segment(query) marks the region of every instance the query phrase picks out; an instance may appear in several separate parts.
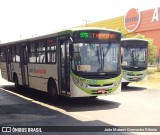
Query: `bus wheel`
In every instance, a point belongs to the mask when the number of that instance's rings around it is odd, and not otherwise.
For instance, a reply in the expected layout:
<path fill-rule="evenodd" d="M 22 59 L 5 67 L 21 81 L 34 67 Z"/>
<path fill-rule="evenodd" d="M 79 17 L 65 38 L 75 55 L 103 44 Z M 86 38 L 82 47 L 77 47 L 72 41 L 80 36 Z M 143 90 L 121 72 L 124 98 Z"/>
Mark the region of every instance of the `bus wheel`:
<path fill-rule="evenodd" d="M 20 88 L 17 75 L 15 75 L 14 78 L 15 88 L 18 90 Z"/>
<path fill-rule="evenodd" d="M 122 87 L 128 87 L 126 86 L 130 83 L 128 82 L 123 82 L 122 85 Z"/>
<path fill-rule="evenodd" d="M 48 92 L 50 97 L 52 101 L 54 101 L 58 100 L 57 88 L 55 82 L 52 80 L 50 80 L 48 86 Z"/>
<path fill-rule="evenodd" d="M 97 96 L 92 96 L 88 98 L 92 100 L 93 98 L 93 100 L 97 98 Z"/>

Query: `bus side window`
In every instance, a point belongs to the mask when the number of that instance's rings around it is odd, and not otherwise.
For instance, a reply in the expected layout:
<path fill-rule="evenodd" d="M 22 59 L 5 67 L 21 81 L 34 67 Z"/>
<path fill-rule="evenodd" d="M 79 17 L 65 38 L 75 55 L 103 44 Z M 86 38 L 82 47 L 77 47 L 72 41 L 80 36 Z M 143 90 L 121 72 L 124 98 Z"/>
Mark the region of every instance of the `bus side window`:
<path fill-rule="evenodd" d="M 56 38 L 52 39 L 48 39 L 47 42 L 47 62 L 50 63 L 56 63 Z"/>
<path fill-rule="evenodd" d="M 35 43 L 31 43 L 29 49 L 29 62 L 34 63 L 36 62 L 36 52 Z"/>
<path fill-rule="evenodd" d="M 30 53 L 29 56 L 29 62 L 33 63 L 36 62 L 36 57 L 35 53 Z"/>
<path fill-rule="evenodd" d="M 50 63 L 54 63 L 56 61 L 55 57 L 55 55 L 56 57 L 55 52 L 48 52 L 47 55 L 49 64 Z"/>
<path fill-rule="evenodd" d="M 45 46 L 45 42 L 44 41 L 40 41 L 38 44 L 37 51 L 37 63 L 45 63 L 46 62 L 45 53 L 46 47 Z"/>
<path fill-rule="evenodd" d="M 12 62 L 16 62 L 16 54 L 15 49 L 15 45 L 13 45 L 12 48 Z"/>
<path fill-rule="evenodd" d="M 16 52 L 15 56 L 16 58 L 16 62 L 20 62 L 20 46 L 18 45 L 16 45 Z"/>
<path fill-rule="evenodd" d="M 6 62 L 6 61 L 5 48 L 1 48 L 1 52 L 0 56 L 1 58 L 0 57 L 1 61 L 2 62 Z"/>

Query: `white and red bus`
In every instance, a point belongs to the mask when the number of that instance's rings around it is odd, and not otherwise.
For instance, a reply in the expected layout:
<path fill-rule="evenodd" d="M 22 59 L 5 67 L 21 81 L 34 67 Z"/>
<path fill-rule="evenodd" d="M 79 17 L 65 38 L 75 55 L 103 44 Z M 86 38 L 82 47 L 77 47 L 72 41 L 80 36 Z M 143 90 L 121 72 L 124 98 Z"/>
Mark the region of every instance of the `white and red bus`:
<path fill-rule="evenodd" d="M 93 28 L 78 28 L 74 29 L 66 30 L 55 33 L 33 38 L 7 43 L 0 44 L 1 73 L 3 78 L 9 81 L 14 82 L 17 88 L 21 85 L 27 87 L 33 88 L 41 91 L 48 92 L 51 97 L 55 99 L 60 95 L 71 97 L 80 97 L 104 95 L 108 94 L 121 89 L 121 74 L 120 51 L 120 47 L 121 33 L 117 31 L 105 29 Z"/>

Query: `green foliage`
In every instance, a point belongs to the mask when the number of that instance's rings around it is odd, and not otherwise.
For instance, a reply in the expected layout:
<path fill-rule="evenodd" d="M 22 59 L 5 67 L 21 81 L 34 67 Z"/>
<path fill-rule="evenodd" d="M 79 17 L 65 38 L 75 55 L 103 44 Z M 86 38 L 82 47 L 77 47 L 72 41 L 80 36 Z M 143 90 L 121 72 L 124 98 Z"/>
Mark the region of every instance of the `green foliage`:
<path fill-rule="evenodd" d="M 153 45 L 153 40 L 150 38 L 145 38 L 145 36 L 140 34 L 138 34 L 133 38 L 136 38 L 148 40 L 148 62 L 151 66 L 152 65 L 155 63 L 156 59 L 156 47 L 157 46 Z"/>

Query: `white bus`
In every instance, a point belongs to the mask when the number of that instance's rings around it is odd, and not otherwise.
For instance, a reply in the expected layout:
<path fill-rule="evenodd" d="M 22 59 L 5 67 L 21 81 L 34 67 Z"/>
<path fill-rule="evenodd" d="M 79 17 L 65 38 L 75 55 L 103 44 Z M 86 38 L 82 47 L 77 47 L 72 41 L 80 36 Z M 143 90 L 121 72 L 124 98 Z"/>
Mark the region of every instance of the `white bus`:
<path fill-rule="evenodd" d="M 121 74 L 120 51 L 120 46 L 121 34 L 117 31 L 105 29 L 93 28 L 79 28 L 75 29 L 66 30 L 55 33 L 33 38 L 29 39 L 23 40 L 7 43 L 0 44 L 1 73 L 3 78 L 9 81 L 14 82 L 17 88 L 21 85 L 39 90 L 41 91 L 48 92 L 52 99 L 56 99 L 59 95 L 71 97 L 87 97 L 91 96 L 95 97 L 99 95 L 105 95 L 121 89 Z"/>
<path fill-rule="evenodd" d="M 148 41 L 143 39 L 131 38 L 125 38 L 121 40 L 121 62 L 123 72 L 122 81 L 122 86 L 126 86 L 131 82 L 141 81 L 146 79 L 147 77 L 147 59 L 148 45 Z"/>

